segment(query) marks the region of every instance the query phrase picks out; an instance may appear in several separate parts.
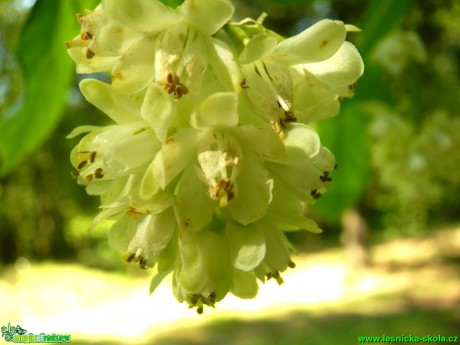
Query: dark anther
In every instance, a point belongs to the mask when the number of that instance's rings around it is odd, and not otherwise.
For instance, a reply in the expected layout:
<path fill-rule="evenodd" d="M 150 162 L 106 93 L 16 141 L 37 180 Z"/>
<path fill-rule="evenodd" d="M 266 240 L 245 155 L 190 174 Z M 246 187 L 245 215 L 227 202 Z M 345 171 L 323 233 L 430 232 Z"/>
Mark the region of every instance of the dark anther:
<path fill-rule="evenodd" d="M 87 48 L 86 50 L 85 57 L 88 59 L 90 59 L 94 57 L 95 55 L 95 54 L 91 49 Z"/>
<path fill-rule="evenodd" d="M 81 35 L 81 40 L 88 40 L 93 39 L 93 35 L 89 32 L 83 32 Z"/>
<path fill-rule="evenodd" d="M 320 176 L 320 180 L 323 182 L 328 182 L 332 181 L 332 179 L 329 175 L 329 172 L 328 171 L 324 171 L 323 173 L 324 174 Z"/>
<path fill-rule="evenodd" d="M 285 115 L 284 122 L 296 122 L 297 120 L 298 119 L 294 116 L 293 115 L 291 111 L 285 111 Z"/>
<path fill-rule="evenodd" d="M 103 178 L 104 174 L 103 176 L 103 172 L 102 168 L 97 168 L 94 172 L 94 177 L 99 179 Z"/>
<path fill-rule="evenodd" d="M 141 257 L 139 261 L 139 265 L 141 269 L 146 269 L 148 268 L 146 264 L 146 260 L 145 259 Z"/>
<path fill-rule="evenodd" d="M 311 192 L 311 196 L 315 199 L 319 199 L 317 198 L 321 197 L 322 194 L 317 191 L 317 189 L 313 189 Z"/>
<path fill-rule="evenodd" d="M 81 162 L 80 162 L 77 167 L 78 171 L 79 170 L 83 169 L 87 164 L 89 162 L 85 160 Z"/>
<path fill-rule="evenodd" d="M 130 253 L 128 257 L 125 258 L 125 261 L 129 263 L 130 263 L 134 260 L 135 256 L 135 253 Z"/>

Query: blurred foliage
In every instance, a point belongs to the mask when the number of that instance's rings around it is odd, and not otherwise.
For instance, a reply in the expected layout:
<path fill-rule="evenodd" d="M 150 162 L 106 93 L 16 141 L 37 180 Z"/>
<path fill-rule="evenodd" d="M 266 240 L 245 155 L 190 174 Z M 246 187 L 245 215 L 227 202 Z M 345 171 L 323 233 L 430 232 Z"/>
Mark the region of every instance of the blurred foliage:
<path fill-rule="evenodd" d="M 357 313 L 331 313 L 324 315 L 319 315 L 303 311 L 293 312 L 286 315 L 255 320 L 227 319 L 215 322 L 200 329 L 185 329 L 167 337 L 160 338 L 159 343 L 166 345 L 186 345 L 217 344 L 228 345 L 237 343 L 244 345 L 273 345 L 277 344 L 294 345 L 315 344 L 319 345 L 340 344 L 358 344 L 358 336 L 380 336 L 385 335 L 398 336 L 411 334 L 422 337 L 427 335 L 436 336 L 441 334 L 447 337 L 456 335 L 455 315 L 451 310 L 425 309 L 418 306 L 409 306 L 406 310 L 396 313 L 385 313 L 369 315 Z"/>
<path fill-rule="evenodd" d="M 22 30 L 16 43 L 13 47 L 19 68 L 15 74 L 10 76 L 10 80 L 24 80 L 23 88 L 20 92 L 21 103 L 13 113 L 2 112 L 0 127 L 0 174 L 4 175 L 9 172 L 22 160 L 33 152 L 54 129 L 63 111 L 66 101 L 66 95 L 73 78 L 73 64 L 68 58 L 62 44 L 80 30 L 74 15 L 83 4 L 77 0 L 58 2 L 39 0 L 34 6 Z"/>
<path fill-rule="evenodd" d="M 396 229 L 409 234 L 428 225 L 457 221 L 460 151 L 458 111 L 460 100 L 455 94 L 459 88 L 460 26 L 460 3 L 454 0 L 369 1 L 349 0 L 260 0 L 250 1 L 234 0 L 237 10 L 234 18 L 257 17 L 263 11 L 267 12 L 266 26 L 286 35 L 296 34 L 321 18 L 336 18 L 360 27 L 363 32 L 350 34 L 348 39 L 357 45 L 363 56 L 366 67 L 365 75 L 358 81 L 355 98 L 343 101 L 341 115 L 318 125 L 324 143 L 336 156 L 338 166 L 331 189 L 311 210 L 324 227 L 336 228 L 342 212 L 349 207 L 358 207 L 373 229 Z M 97 210 L 97 201 L 90 197 L 71 179 L 68 155 L 74 142 L 65 140 L 65 135 L 76 125 L 104 123 L 104 119 L 95 108 L 84 102 L 77 88 L 74 67 L 66 52 L 64 42 L 78 34 L 79 28 L 74 14 L 95 7 L 96 0 L 76 0 L 62 1 L 38 0 L 29 12 L 25 1 L 2 0 L 0 4 L 0 156 L 0 198 L 0 261 L 9 262 L 20 256 L 39 258 L 78 258 L 81 262 L 110 268 L 113 255 L 106 244 L 104 229 L 88 234 L 86 228 Z M 169 5 L 176 6 L 179 0 L 163 0 Z"/>

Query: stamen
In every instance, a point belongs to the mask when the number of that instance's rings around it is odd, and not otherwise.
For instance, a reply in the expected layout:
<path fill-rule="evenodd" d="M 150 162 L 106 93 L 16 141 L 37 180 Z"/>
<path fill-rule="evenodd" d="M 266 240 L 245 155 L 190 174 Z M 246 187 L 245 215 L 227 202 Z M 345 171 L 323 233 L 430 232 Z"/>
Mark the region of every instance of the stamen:
<path fill-rule="evenodd" d="M 230 201 L 234 198 L 233 185 L 229 179 L 227 178 L 221 178 L 217 184 L 216 186 L 210 186 L 209 191 L 211 198 L 215 200 L 219 200 L 219 207 L 223 208 L 227 206 L 229 202 Z"/>
<path fill-rule="evenodd" d="M 142 269 L 146 269 L 148 268 L 147 263 L 147 259 L 145 258 L 141 255 L 143 249 L 139 248 L 138 248 L 136 252 L 137 253 L 130 252 L 132 251 L 127 251 L 121 255 L 121 258 L 125 261 L 129 263 L 138 263 L 140 268 Z"/>
<path fill-rule="evenodd" d="M 172 84 L 168 84 L 164 86 L 164 90 L 169 94 L 173 93 L 175 90 L 176 86 Z"/>
<path fill-rule="evenodd" d="M 296 122 L 297 120 L 297 119 L 294 115 L 293 117 L 292 111 L 288 110 L 287 111 L 286 109 L 285 114 L 284 122 Z"/>
<path fill-rule="evenodd" d="M 76 39 L 74 40 L 68 41 L 65 43 L 67 49 L 78 47 L 86 47 L 88 46 L 90 42 L 87 40 Z"/>
<path fill-rule="evenodd" d="M 267 280 L 274 279 L 275 279 L 278 284 L 279 285 L 280 285 L 285 282 L 284 281 L 281 276 L 278 270 L 273 272 L 268 272 L 266 275 Z"/>
<path fill-rule="evenodd" d="M 279 272 L 280 271 L 275 271 L 273 275 L 274 278 L 278 284 L 279 285 L 281 285 L 284 281 L 281 276 Z"/>
<path fill-rule="evenodd" d="M 83 15 L 81 13 L 77 13 L 76 15 L 78 23 L 82 25 L 83 24 L 85 19 Z"/>
<path fill-rule="evenodd" d="M 194 307 L 198 308 L 196 309 L 197 313 L 201 315 L 203 313 L 204 309 L 204 305 L 206 305 L 214 308 L 215 306 L 216 298 L 216 294 L 213 292 L 206 297 L 201 294 L 188 294 L 186 298 L 188 305 L 189 303 L 189 308 L 194 308 Z"/>
<path fill-rule="evenodd" d="M 85 160 L 85 161 L 80 162 L 77 167 L 78 170 L 80 170 L 84 168 L 88 163 L 89 162 Z"/>
<path fill-rule="evenodd" d="M 95 54 L 91 49 L 87 48 L 86 50 L 85 57 L 88 59 L 92 59 L 95 55 Z"/>
<path fill-rule="evenodd" d="M 92 163 L 95 161 L 96 155 L 96 151 L 79 151 L 78 153 L 77 151 L 76 158 L 78 163 L 77 168 L 79 170 L 83 169 L 84 167 L 88 165 L 88 163 Z"/>
<path fill-rule="evenodd" d="M 173 94 L 174 98 L 176 101 L 182 98 L 182 96 L 188 94 L 189 92 L 187 86 L 180 82 L 178 77 L 175 73 L 171 71 L 166 76 L 163 88 L 169 94 Z"/>
<path fill-rule="evenodd" d="M 182 98 L 182 96 L 188 94 L 189 91 L 187 87 L 184 85 L 180 83 L 179 83 L 175 89 L 174 92 L 174 98 L 176 101 Z"/>
<path fill-rule="evenodd" d="M 83 40 L 89 40 L 93 39 L 93 35 L 89 32 L 83 32 L 80 37 L 82 41 Z"/>
<path fill-rule="evenodd" d="M 104 177 L 103 171 L 102 168 L 97 168 L 94 172 L 94 177 L 98 179 L 100 179 Z"/>
<path fill-rule="evenodd" d="M 135 219 L 141 215 L 145 214 L 143 213 L 138 211 L 134 208 L 130 206 L 125 211 L 126 214 L 131 218 Z"/>
<path fill-rule="evenodd" d="M 166 81 L 170 84 L 174 84 L 174 85 L 179 83 L 179 81 L 177 75 L 173 72 L 169 72 L 166 77 Z"/>
<path fill-rule="evenodd" d="M 146 258 L 145 260 L 142 256 L 141 258 L 140 256 L 139 265 L 141 269 L 146 269 L 148 268 Z"/>
<path fill-rule="evenodd" d="M 112 82 L 117 79 L 122 80 L 123 80 L 123 75 L 119 72 L 114 75 L 112 75 L 111 80 Z"/>
<path fill-rule="evenodd" d="M 332 181 L 332 179 L 329 175 L 329 172 L 328 171 L 324 171 L 323 173 L 324 174 L 320 176 L 320 180 L 323 182 L 328 182 Z"/>
<path fill-rule="evenodd" d="M 124 253 L 121 256 L 122 259 L 127 262 L 130 263 L 134 260 L 135 256 L 135 253 L 133 253 L 128 251 Z"/>
<path fill-rule="evenodd" d="M 313 198 L 316 199 L 317 199 L 323 195 L 316 190 L 318 189 L 314 189 L 310 191 L 312 192 L 310 193 Z"/>
<path fill-rule="evenodd" d="M 283 128 L 287 128 L 286 127 L 283 121 L 281 120 L 277 121 L 271 121 L 270 124 L 272 128 L 275 132 L 279 136 L 281 140 L 283 140 L 285 139 L 285 135 L 283 131 Z"/>

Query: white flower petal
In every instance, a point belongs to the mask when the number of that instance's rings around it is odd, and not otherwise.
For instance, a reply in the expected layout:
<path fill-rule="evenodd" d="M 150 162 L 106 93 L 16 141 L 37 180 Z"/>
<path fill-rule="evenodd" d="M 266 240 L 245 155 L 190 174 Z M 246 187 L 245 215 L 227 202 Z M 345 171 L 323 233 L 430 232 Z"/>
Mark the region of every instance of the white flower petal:
<path fill-rule="evenodd" d="M 102 4 L 105 11 L 111 16 L 125 25 L 139 31 L 147 33 L 151 33 L 160 31 L 176 23 L 180 18 L 176 12 L 159 1 L 155 0 L 104 0 Z"/>
<path fill-rule="evenodd" d="M 187 293 L 200 294 L 206 296 L 214 292 L 217 301 L 223 298 L 230 288 L 231 280 L 231 267 L 228 250 L 224 238 L 214 232 L 209 231 L 193 232 L 183 231 L 179 237 L 179 255 L 180 260 L 179 267 L 176 266 L 175 273 L 179 284 Z"/>
<path fill-rule="evenodd" d="M 228 46 L 222 41 L 212 38 L 208 40 L 207 49 L 207 53 L 210 65 L 211 65 L 214 72 L 217 76 L 220 82 L 229 90 L 242 91 L 242 87 L 243 77 L 240 69 L 236 62 L 233 54 Z"/>
<path fill-rule="evenodd" d="M 132 208 L 137 212 L 143 214 L 151 214 L 155 215 L 163 212 L 173 205 L 175 200 L 173 194 L 168 192 L 162 191 L 158 191 L 148 200 L 143 201 L 136 199 L 130 200 L 129 204 L 131 208 Z"/>
<path fill-rule="evenodd" d="M 182 17 L 189 23 L 204 34 L 212 35 L 218 30 L 233 16 L 234 8 L 231 2 L 227 0 L 185 0 L 181 6 L 179 12 Z"/>
<path fill-rule="evenodd" d="M 317 154 L 311 158 L 312 163 L 320 170 L 323 171 L 333 171 L 335 168 L 335 164 L 336 164 L 334 156 L 331 152 L 330 150 L 323 146 L 322 146 Z"/>
<path fill-rule="evenodd" d="M 284 231 L 297 230 L 301 229 L 310 231 L 316 233 L 321 233 L 322 231 L 314 221 L 302 215 L 302 206 L 301 202 L 292 197 L 292 195 L 285 191 L 279 184 L 275 184 L 273 192 L 273 200 L 267 213 L 267 219 L 268 219 Z"/>
<path fill-rule="evenodd" d="M 122 199 L 134 192 L 138 190 L 141 176 L 135 173 L 130 175 L 122 176 L 110 181 L 112 182 L 109 188 L 105 194 L 101 196 L 101 207 L 113 207 L 110 205 L 114 204 L 117 205 L 118 200 Z"/>
<path fill-rule="evenodd" d="M 257 296 L 258 290 L 258 284 L 255 276 L 253 272 L 247 272 L 243 271 L 233 268 L 232 273 L 233 271 L 233 281 L 232 286 L 230 290 L 231 293 L 236 296 L 243 299 L 251 299 Z"/>
<path fill-rule="evenodd" d="M 298 35 L 291 37 L 279 43 L 273 54 L 273 56 L 289 64 L 297 64 L 321 61 L 330 57 L 338 50 L 344 41 L 346 36 L 346 28 L 343 22 L 332 20 L 321 20 Z"/>
<path fill-rule="evenodd" d="M 71 58 L 75 61 L 76 65 L 76 72 L 79 74 L 87 74 L 94 73 L 111 71 L 113 67 L 119 60 L 119 56 L 102 56 L 96 55 L 90 59 L 87 58 L 85 54 L 85 50 L 80 47 L 77 47 L 68 49 L 68 52 Z"/>
<path fill-rule="evenodd" d="M 128 248 L 129 252 L 137 254 L 139 249 L 142 250 L 140 254 L 145 261 L 148 267 L 152 267 L 161 251 L 165 248 L 171 239 L 176 225 L 174 221 L 174 214 L 171 207 L 170 209 L 155 215 L 148 215 L 139 220 L 136 228 L 136 232 L 130 241 Z"/>
<path fill-rule="evenodd" d="M 245 46 L 239 57 L 240 64 L 248 64 L 257 61 L 270 54 L 274 51 L 278 43 L 277 38 L 272 35 L 266 34 L 259 34 L 252 37 L 250 41 Z"/>
<path fill-rule="evenodd" d="M 260 225 L 265 235 L 266 249 L 266 254 L 264 259 L 264 263 L 272 270 L 282 272 L 287 268 L 290 262 L 290 255 L 289 250 L 287 244 L 287 240 L 284 234 L 280 229 L 266 221 L 265 221 Z"/>
<path fill-rule="evenodd" d="M 244 149 L 255 153 L 265 160 L 276 161 L 283 161 L 286 157 L 285 147 L 282 140 L 280 138 L 269 126 L 263 127 L 258 127 L 248 125 L 237 127 L 233 132 Z"/>
<path fill-rule="evenodd" d="M 237 193 L 234 199 L 229 202 L 228 207 L 228 211 L 235 220 L 243 225 L 247 225 L 257 221 L 264 216 L 269 205 L 271 198 L 272 181 L 259 158 L 253 153 L 246 152 L 245 157 L 242 161 L 241 172 L 237 180 Z"/>
<path fill-rule="evenodd" d="M 152 81 L 155 75 L 155 66 L 154 62 L 155 50 L 155 40 L 151 37 L 147 37 L 138 41 L 128 49 L 115 66 L 112 71 L 112 85 L 115 89 L 125 93 L 131 94 L 139 91 L 147 87 Z"/>
<path fill-rule="evenodd" d="M 264 79 L 254 70 L 255 66 L 251 64 L 242 66 L 242 70 L 245 77 L 247 87 L 245 91 L 249 99 L 253 103 L 261 117 L 268 121 L 278 121 L 280 109 L 277 100 L 276 90 Z"/>
<path fill-rule="evenodd" d="M 143 200 L 147 200 L 149 199 L 159 190 L 160 186 L 156 179 L 154 174 L 155 168 L 155 161 L 153 160 L 147 168 L 141 182 L 139 194 L 141 199 Z"/>
<path fill-rule="evenodd" d="M 194 130 L 186 129 L 177 132 L 165 141 L 161 149 L 155 157 L 152 166 L 152 172 L 155 179 L 159 184 L 162 189 L 164 189 L 172 179 L 178 175 L 185 167 L 189 165 L 192 159 L 196 156 L 197 145 L 200 135 Z"/>
<path fill-rule="evenodd" d="M 94 180 L 86 186 L 86 192 L 89 196 L 90 195 L 98 196 L 106 194 L 110 188 L 112 184 L 112 181 L 108 180 Z"/>
<path fill-rule="evenodd" d="M 288 155 L 290 163 L 293 164 L 300 163 L 307 160 L 315 155 L 319 152 L 321 146 L 319 137 L 317 133 L 312 129 L 306 125 L 294 123 L 289 128 L 286 132 L 286 137 L 284 141 Z"/>
<path fill-rule="evenodd" d="M 213 182 L 217 183 L 220 178 L 234 178 L 238 175 L 239 163 L 243 155 L 241 146 L 240 145 L 234 136 L 227 132 L 208 130 L 209 131 L 203 132 L 202 139 L 199 143 L 198 148 L 198 161 L 201 169 L 210 186 L 214 186 Z M 231 167 L 231 175 L 229 170 Z"/>
<path fill-rule="evenodd" d="M 361 57 L 358 51 L 354 45 L 348 42 L 344 42 L 340 48 L 333 56 L 326 60 L 319 62 L 307 64 L 303 66 L 303 67 L 315 76 L 319 81 L 328 86 L 333 90 L 339 89 L 339 88 L 353 84 L 364 73 L 364 65 Z"/>
<path fill-rule="evenodd" d="M 93 126 L 87 125 L 85 126 L 81 126 L 77 127 L 70 133 L 66 136 L 67 139 L 71 139 L 80 135 L 84 133 L 92 132 L 93 131 L 99 130 L 103 127 L 97 126 Z"/>
<path fill-rule="evenodd" d="M 111 246 L 119 251 L 126 251 L 127 248 L 132 237 L 136 231 L 137 221 L 130 218 L 123 213 L 120 218 L 114 223 L 108 232 L 108 239 Z"/>
<path fill-rule="evenodd" d="M 225 237 L 228 243 L 230 250 L 230 256 L 234 267 L 243 271 L 250 271 L 259 265 L 265 257 L 265 238 L 263 233 L 258 224 L 251 224 L 245 227 L 238 226 L 232 223 L 228 223 L 225 232 Z"/>
<path fill-rule="evenodd" d="M 330 91 L 316 82 L 314 82 L 311 78 L 308 83 L 298 83 L 295 88 L 295 114 L 298 122 L 306 124 L 328 118 L 339 114 L 340 104 L 337 93 Z"/>
<path fill-rule="evenodd" d="M 234 93 L 229 93 L 219 92 L 213 94 L 201 102 L 197 110 L 192 114 L 190 122 L 194 128 L 200 128 L 211 127 L 215 128 L 224 127 L 235 127 L 238 123 L 238 96 Z"/>
<path fill-rule="evenodd" d="M 103 159 L 108 173 L 110 172 L 109 169 L 115 171 L 119 174 L 124 174 L 145 164 L 151 161 L 160 147 L 160 143 L 156 139 L 151 129 L 142 129 L 127 133 L 124 135 L 114 135 L 114 140 L 105 144 L 106 149 L 103 155 Z"/>
<path fill-rule="evenodd" d="M 86 100 L 94 105 L 105 113 L 114 121 L 119 124 L 127 123 L 139 120 L 139 106 L 132 97 L 121 93 L 114 90 L 112 86 L 95 79 L 85 79 L 79 83 L 80 89 Z"/>
<path fill-rule="evenodd" d="M 210 198 L 208 192 L 208 186 L 198 179 L 195 170 L 193 166 L 189 166 L 183 173 L 180 181 L 178 185 L 178 189 L 176 203 L 176 209 L 179 225 L 180 228 L 188 231 L 200 231 L 211 222 L 216 206 L 215 201 Z"/>
<path fill-rule="evenodd" d="M 121 55 L 132 45 L 137 41 L 143 38 L 145 35 L 125 26 L 110 17 L 94 34 L 93 41 L 90 47 L 96 55 L 94 56 L 117 56 Z"/>
<path fill-rule="evenodd" d="M 148 87 L 141 110 L 141 116 L 148 122 L 155 132 L 158 139 L 162 142 L 166 140 L 169 122 L 174 118 L 176 111 L 172 99 L 157 83 L 153 83 Z"/>
<path fill-rule="evenodd" d="M 293 95 L 293 82 L 291 76 L 291 71 L 289 67 L 284 63 L 280 63 L 274 59 L 268 58 L 265 64 L 265 67 L 273 85 L 276 90 L 278 97 L 283 98 L 278 102 L 283 102 L 290 108 L 292 107 Z"/>

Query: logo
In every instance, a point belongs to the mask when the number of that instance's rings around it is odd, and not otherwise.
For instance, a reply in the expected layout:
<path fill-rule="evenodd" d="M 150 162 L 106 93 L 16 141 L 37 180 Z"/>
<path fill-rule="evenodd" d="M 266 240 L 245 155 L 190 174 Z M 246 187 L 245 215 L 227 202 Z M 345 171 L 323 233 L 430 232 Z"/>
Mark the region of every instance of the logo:
<path fill-rule="evenodd" d="M 16 327 L 12 326 L 8 322 L 8 327 L 4 326 L 1 328 L 2 336 L 7 342 L 20 343 L 71 343 L 71 335 L 65 334 L 45 334 L 43 333 L 39 334 L 35 334 L 31 333 L 27 334 L 27 330 L 18 325 Z"/>

